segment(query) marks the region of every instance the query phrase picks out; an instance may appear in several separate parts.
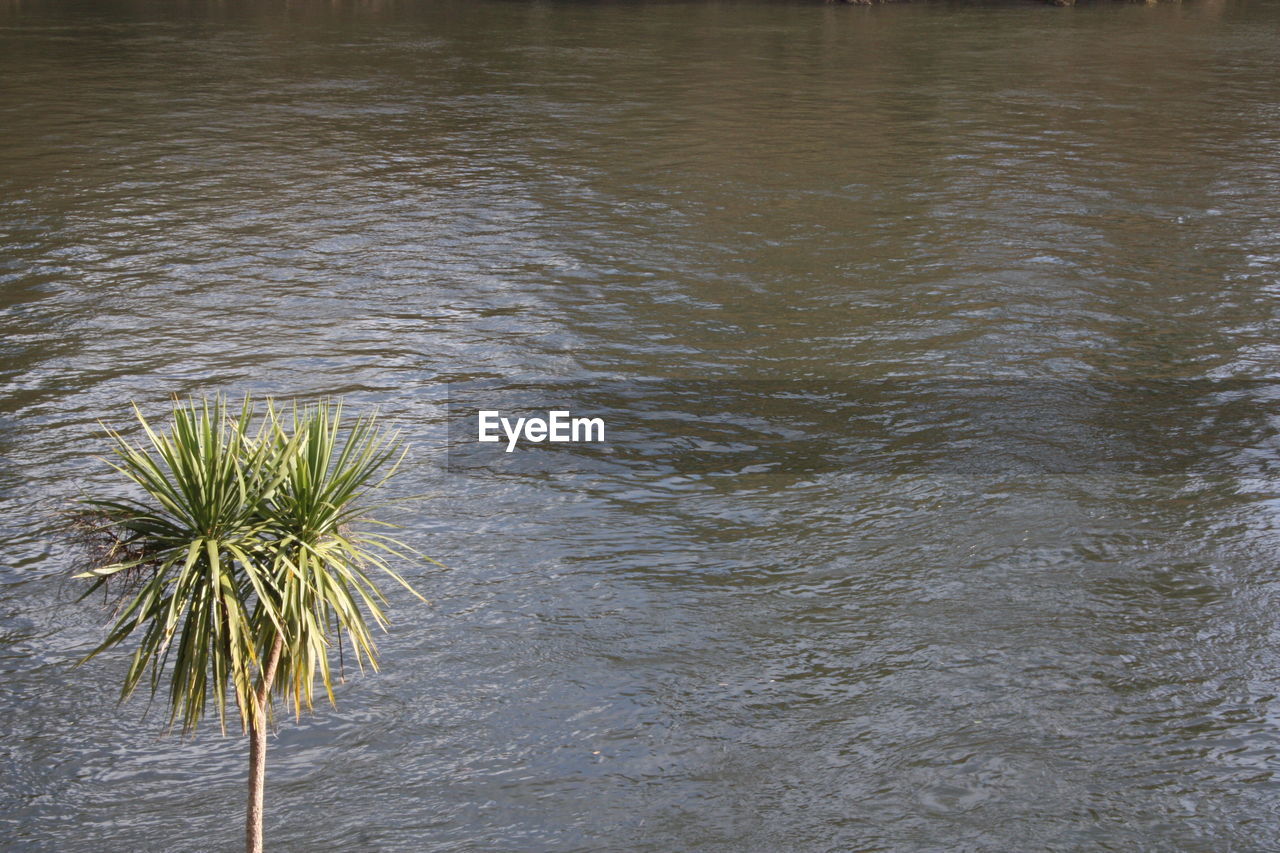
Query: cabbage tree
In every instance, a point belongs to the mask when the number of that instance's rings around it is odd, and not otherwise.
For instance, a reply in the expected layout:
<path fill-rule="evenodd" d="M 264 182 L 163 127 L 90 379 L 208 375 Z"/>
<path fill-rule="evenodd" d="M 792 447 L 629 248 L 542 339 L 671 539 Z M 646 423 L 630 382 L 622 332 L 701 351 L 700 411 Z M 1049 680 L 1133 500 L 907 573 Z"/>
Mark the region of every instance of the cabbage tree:
<path fill-rule="evenodd" d="M 260 417 L 248 398 L 237 412 L 220 399 L 174 404 L 167 428 L 156 429 L 134 408 L 143 432 L 138 443 L 110 430 L 115 456 L 112 465 L 132 495 L 87 499 L 75 518 L 89 547 L 82 577 L 92 582 L 86 595 L 105 588 L 119 606 L 105 640 L 87 658 L 128 641 L 134 649 L 122 685 L 122 701 L 144 684 L 153 696 L 167 683 L 169 722 L 190 733 L 213 707 L 225 735 L 229 716 L 237 720 L 251 747 L 245 846 L 250 853 L 261 852 L 267 734 L 279 703 L 297 713 L 312 707 L 317 684 L 333 702 L 333 647 L 348 648 L 359 667 L 378 668 L 371 628 L 388 624 L 379 576 L 410 588 L 388 561 L 409 556 L 411 549 L 376 528 L 390 526 L 371 520 L 369 498 L 397 469 L 404 455 L 397 436 L 382 429 L 372 416 L 345 423 L 340 402 L 278 410 L 269 401 Z"/>

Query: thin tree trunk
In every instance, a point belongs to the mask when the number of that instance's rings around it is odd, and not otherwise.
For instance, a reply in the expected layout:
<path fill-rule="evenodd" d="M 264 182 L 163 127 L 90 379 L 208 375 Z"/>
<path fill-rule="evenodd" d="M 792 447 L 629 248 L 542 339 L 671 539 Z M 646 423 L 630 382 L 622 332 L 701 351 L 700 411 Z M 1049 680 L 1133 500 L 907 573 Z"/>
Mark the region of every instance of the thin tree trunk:
<path fill-rule="evenodd" d="M 256 695 L 250 699 L 255 703 L 256 712 L 251 719 L 249 728 L 250 748 L 250 767 L 248 783 L 248 799 L 246 819 L 246 853 L 263 853 L 263 812 L 268 724 L 267 709 L 270 691 L 282 651 L 282 638 L 277 636 L 274 643 Z"/>

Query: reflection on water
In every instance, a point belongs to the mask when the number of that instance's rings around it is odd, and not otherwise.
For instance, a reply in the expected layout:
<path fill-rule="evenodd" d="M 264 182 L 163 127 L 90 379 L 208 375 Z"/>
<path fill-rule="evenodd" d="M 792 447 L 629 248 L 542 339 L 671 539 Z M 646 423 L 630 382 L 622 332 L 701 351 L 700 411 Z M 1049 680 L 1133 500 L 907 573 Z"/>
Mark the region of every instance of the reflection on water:
<path fill-rule="evenodd" d="M 0 510 L 0 839 L 15 850 L 200 849 L 238 844 L 245 750 L 236 739 L 159 737 L 163 720 L 113 705 L 122 659 L 69 670 L 107 620 L 92 604 L 71 602 L 56 513 L 61 501 L 103 481 L 97 418 L 123 424 L 127 399 L 159 412 L 171 393 L 346 394 L 403 424 L 416 441 L 415 464 L 399 487 L 433 496 L 422 512 L 400 517 L 408 536 L 452 571 L 409 570 L 435 601 L 430 611 L 399 600 L 383 673 L 344 685 L 339 708 L 282 728 L 272 750 L 267 833 L 283 849 L 461 850 L 1262 849 L 1273 845 L 1280 746 L 1273 563 L 1280 535 L 1272 473 L 1280 252 L 1280 9 L 1238 1 L 1151 7 L 922 4 L 868 9 L 781 3 L 61 3 L 7 0 L 0 12 Z M 537 388 L 559 380 L 606 392 L 642 439 L 611 464 L 494 469 L 449 465 L 449 387 Z M 676 443 L 696 422 L 756 428 L 764 459 L 706 457 Z M 711 430 L 695 451 L 743 439 Z M 759 388 L 790 389 L 780 409 Z"/>

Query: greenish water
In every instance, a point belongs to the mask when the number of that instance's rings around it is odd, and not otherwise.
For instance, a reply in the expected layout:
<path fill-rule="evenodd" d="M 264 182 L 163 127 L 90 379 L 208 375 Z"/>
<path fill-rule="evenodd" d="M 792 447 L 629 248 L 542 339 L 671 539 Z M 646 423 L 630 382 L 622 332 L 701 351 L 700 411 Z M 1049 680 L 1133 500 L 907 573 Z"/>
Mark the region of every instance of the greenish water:
<path fill-rule="evenodd" d="M 163 737 L 161 715 L 113 703 L 122 656 L 70 670 L 108 620 L 94 602 L 75 603 L 57 509 L 105 481 L 97 418 L 124 425 L 129 399 L 156 413 L 171 393 L 345 394 L 402 425 L 417 448 L 400 490 L 430 495 L 420 511 L 399 516 L 409 538 L 452 570 L 408 569 L 434 604 L 398 598 L 380 675 L 351 677 L 334 708 L 280 729 L 269 764 L 267 837 L 279 849 L 439 851 L 1260 850 L 1277 846 L 1280 755 L 1275 407 L 1280 345 L 1280 4 L 1257 2 L 1084 6 L 916 4 L 868 8 L 781 3 L 366 2 L 151 3 L 0 1 L 0 755 L 0 845 L 9 850 L 234 850 L 239 843 L 246 749 L 241 739 Z M 664 419 L 606 464 L 486 467 L 449 453 L 448 387 L 542 388 L 559 379 L 595 386 L 621 416 Z M 705 445 L 679 445 L 703 417 L 759 422 L 768 440 L 707 460 Z"/>

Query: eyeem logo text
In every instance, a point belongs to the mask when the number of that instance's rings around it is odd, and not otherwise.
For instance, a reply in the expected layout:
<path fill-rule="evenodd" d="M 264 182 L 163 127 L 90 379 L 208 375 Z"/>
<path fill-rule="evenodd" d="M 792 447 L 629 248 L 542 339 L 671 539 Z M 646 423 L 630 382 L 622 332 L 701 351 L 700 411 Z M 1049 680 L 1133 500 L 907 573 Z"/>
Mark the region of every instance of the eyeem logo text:
<path fill-rule="evenodd" d="M 568 410 L 550 410 L 546 418 L 536 417 L 521 417 L 514 420 L 502 416 L 499 410 L 479 410 L 478 415 L 478 442 L 501 442 L 505 434 L 506 452 L 512 452 L 521 440 L 536 443 L 544 442 L 563 443 L 603 442 L 605 425 L 602 418 L 573 417 Z"/>

